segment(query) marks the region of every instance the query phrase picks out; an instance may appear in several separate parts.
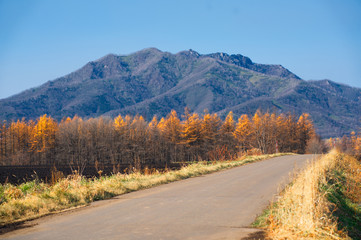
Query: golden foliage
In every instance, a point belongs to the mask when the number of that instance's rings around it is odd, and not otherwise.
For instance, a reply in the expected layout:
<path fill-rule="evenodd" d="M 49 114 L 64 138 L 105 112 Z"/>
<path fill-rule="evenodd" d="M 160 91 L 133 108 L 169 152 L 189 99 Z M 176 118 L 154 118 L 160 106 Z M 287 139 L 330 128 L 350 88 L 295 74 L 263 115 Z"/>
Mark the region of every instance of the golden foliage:
<path fill-rule="evenodd" d="M 286 152 L 292 152 L 304 153 L 308 142 L 316 134 L 309 114 L 302 114 L 298 119 L 291 114 L 285 115 L 258 111 L 252 116 L 243 114 L 235 123 L 233 112 L 229 112 L 223 122 L 217 114 L 206 113 L 202 116 L 196 113 L 191 113 L 186 108 L 182 121 L 178 116 L 177 112 L 173 110 L 166 117 L 159 120 L 155 117 L 149 123 L 140 115 L 134 117 L 117 115 L 113 120 L 106 118 L 92 118 L 85 120 L 77 116 L 64 118 L 59 124 L 53 119 L 46 115 L 41 116 L 36 122 L 20 120 L 9 123 L 4 122 L 0 129 L 0 164 L 4 165 L 15 164 L 76 164 L 82 169 L 88 164 L 92 164 L 96 161 L 100 161 L 104 164 L 135 163 L 136 158 L 142 164 L 159 162 L 163 164 L 175 161 L 186 161 L 211 160 L 215 149 L 227 149 L 227 157 L 245 153 L 252 149 L 257 149 L 263 153 Z M 352 139 L 355 151 L 360 152 L 360 138 L 355 136 Z"/>
<path fill-rule="evenodd" d="M 32 130 L 30 144 L 31 142 L 31 149 L 36 151 L 39 152 L 43 152 L 47 150 L 48 149 L 52 148 L 55 142 L 55 134 L 57 130 L 58 126 L 57 122 L 45 114 L 38 119 L 36 124 Z"/>

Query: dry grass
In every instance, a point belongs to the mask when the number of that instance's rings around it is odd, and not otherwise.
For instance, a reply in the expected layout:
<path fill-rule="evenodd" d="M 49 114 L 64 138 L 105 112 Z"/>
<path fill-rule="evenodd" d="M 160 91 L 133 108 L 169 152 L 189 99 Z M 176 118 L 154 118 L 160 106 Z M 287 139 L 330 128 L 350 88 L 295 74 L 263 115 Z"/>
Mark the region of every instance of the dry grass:
<path fill-rule="evenodd" d="M 361 226 L 361 221 L 352 216 L 350 221 L 348 218 L 345 224 L 340 224 L 340 220 L 335 213 L 342 211 L 341 215 L 347 215 L 349 210 L 342 210 L 339 203 L 343 203 L 347 199 L 351 199 L 350 204 L 360 203 L 361 199 L 361 164 L 354 159 L 333 151 L 327 155 L 323 156 L 320 160 L 310 163 L 308 168 L 297 176 L 297 177 L 284 191 L 280 199 L 271 205 L 266 214 L 265 220 L 259 219 L 259 221 L 266 221 L 268 237 L 272 239 L 348 239 L 347 230 L 353 231 Z M 331 200 L 335 194 L 339 197 L 339 202 Z M 354 211 L 361 213 L 361 208 L 356 205 Z M 356 228 L 349 228 L 349 224 L 354 224 Z M 338 192 L 345 192 L 345 195 L 339 196 Z M 342 173 L 342 179 L 335 173 Z M 353 232 L 356 237 L 358 233 Z M 343 181 L 342 185 L 339 181 Z"/>
<path fill-rule="evenodd" d="M 272 157 L 280 156 L 282 154 L 274 154 L 272 155 L 252 156 L 241 158 L 235 161 L 230 161 L 195 163 L 174 171 L 145 173 L 119 174 L 91 179 L 87 179 L 78 175 L 74 175 L 61 179 L 53 185 L 46 184 L 36 181 L 29 182 L 16 186 L 10 184 L 0 185 L 0 226 L 7 225 L 16 222 L 20 222 L 38 217 L 72 208 L 86 205 L 93 201 L 110 198 L 114 196 L 171 182 L 192 177 L 203 175 L 221 170 L 238 166 Z"/>

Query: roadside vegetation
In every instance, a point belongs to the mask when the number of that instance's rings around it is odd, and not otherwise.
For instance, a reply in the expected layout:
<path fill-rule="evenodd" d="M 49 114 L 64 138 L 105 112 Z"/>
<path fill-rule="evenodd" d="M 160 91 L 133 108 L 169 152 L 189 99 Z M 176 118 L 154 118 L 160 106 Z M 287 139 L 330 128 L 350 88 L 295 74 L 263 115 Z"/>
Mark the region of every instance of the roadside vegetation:
<path fill-rule="evenodd" d="M 255 222 L 253 226 L 265 228 L 267 236 L 271 239 L 361 239 L 361 164 L 355 157 L 341 153 L 336 150 L 332 150 L 329 154 L 325 155 L 318 160 L 310 163 L 307 169 L 300 173 L 289 186 L 286 187 L 279 199 L 274 202 L 270 206 Z"/>
<path fill-rule="evenodd" d="M 165 119 L 154 117 L 149 123 L 140 115 L 134 117 L 118 115 L 115 119 L 98 117 L 100 118 L 83 119 L 79 117 L 65 118 L 59 122 L 45 114 L 34 121 L 21 120 L 9 122 L 3 122 L 0 126 L 0 166 L 24 166 L 31 169 L 35 166 L 49 166 L 49 175 L 44 182 L 39 179 L 12 186 L 6 176 L 0 186 L 0 226 L 37 217 L 67 209 L 86 205 L 96 200 L 104 199 L 129 192 L 224 169 L 267 158 L 274 155 L 267 155 L 251 157 L 246 156 L 283 152 L 304 153 L 310 150 L 315 151 L 322 145 L 316 135 L 310 116 L 305 113 L 297 117 L 291 114 L 281 114 L 257 111 L 254 115 L 241 115 L 237 121 L 231 111 L 223 121 L 217 114 L 210 114 L 206 112 L 202 115 L 191 113 L 187 108 L 181 118 L 173 109 Z M 86 179 L 83 175 L 86 167 L 96 169 L 97 175 Z M 73 174 L 65 176 L 56 169 L 65 166 L 71 168 Z M 184 165 L 181 169 L 169 171 L 164 169 L 174 163 Z M 105 176 L 104 168 L 111 166 L 113 175 Z M 127 174 L 123 174 L 120 168 L 121 164 L 129 166 Z"/>
<path fill-rule="evenodd" d="M 346 154 L 354 156 L 359 160 L 361 161 L 361 130 L 357 135 L 354 131 L 352 132 L 351 132 L 349 136 L 344 136 L 341 138 L 331 138 L 327 140 L 327 145 L 332 146 L 330 147 L 335 148 L 340 152 L 342 152 Z"/>
<path fill-rule="evenodd" d="M 63 178 L 56 179 L 55 184 L 48 184 L 36 180 L 18 185 L 6 184 L 0 186 L 0 226 L 5 226 L 10 224 L 32 219 L 49 214 L 58 212 L 63 210 L 86 205 L 96 200 L 107 199 L 122 194 L 171 182 L 214 172 L 224 169 L 230 168 L 265 159 L 285 154 L 273 154 L 271 155 L 265 155 L 241 157 L 236 160 L 230 161 L 196 162 L 183 167 L 178 170 L 160 172 L 154 169 L 141 172 L 136 172 L 128 174 L 117 174 L 96 178 L 88 179 L 76 174 Z"/>

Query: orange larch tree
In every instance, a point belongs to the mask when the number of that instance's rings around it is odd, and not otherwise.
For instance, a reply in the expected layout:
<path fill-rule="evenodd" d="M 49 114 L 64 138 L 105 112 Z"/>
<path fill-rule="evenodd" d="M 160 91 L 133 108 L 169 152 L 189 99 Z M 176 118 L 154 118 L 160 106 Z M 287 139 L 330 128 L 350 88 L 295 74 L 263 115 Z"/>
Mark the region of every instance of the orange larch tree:
<path fill-rule="evenodd" d="M 219 134 L 219 130 L 222 121 L 216 113 L 212 114 L 206 113 L 201 121 L 200 126 L 201 135 L 200 140 L 201 138 L 201 151 L 203 155 L 208 161 L 213 156 L 209 156 L 217 146 L 217 139 Z"/>
<path fill-rule="evenodd" d="M 49 116 L 45 114 L 39 118 L 36 123 L 36 124 L 32 130 L 31 135 L 30 143 L 31 147 L 31 150 L 36 154 L 37 152 L 40 157 L 40 164 L 44 164 L 44 161 L 46 161 L 47 154 L 53 154 L 53 149 L 55 145 L 55 138 L 56 132 L 58 129 L 58 125 L 56 121 Z"/>
<path fill-rule="evenodd" d="M 158 125 L 159 125 L 160 129 L 162 132 L 165 139 L 168 144 L 168 151 L 170 155 L 166 160 L 169 161 L 176 161 L 178 160 L 179 150 L 179 146 L 181 139 L 182 126 L 177 114 L 175 110 L 172 110 L 171 112 L 164 121 L 165 122 L 160 121 Z"/>
<path fill-rule="evenodd" d="M 250 136 L 252 132 L 251 127 L 251 122 L 246 114 L 244 114 L 239 117 L 234 133 L 234 136 L 236 139 L 238 143 L 239 150 L 242 152 L 247 151 L 250 147 Z"/>
<path fill-rule="evenodd" d="M 226 148 L 226 155 L 228 155 L 228 157 L 233 157 L 237 150 L 237 144 L 236 140 L 234 136 L 235 127 L 235 123 L 233 113 L 231 110 L 226 117 L 220 128 L 219 135 L 219 145 L 223 147 L 221 148 Z"/>
<path fill-rule="evenodd" d="M 306 147 L 309 140 L 315 136 L 315 132 L 313 124 L 309 114 L 305 113 L 303 113 L 299 118 L 299 119 L 297 123 L 298 131 L 297 138 L 299 142 L 299 153 L 305 153 Z"/>
<path fill-rule="evenodd" d="M 192 114 L 186 115 L 186 119 L 183 122 L 183 127 L 181 135 L 182 141 L 182 145 L 183 143 L 186 147 L 187 151 L 187 156 L 189 162 L 189 160 L 193 161 L 198 159 L 200 154 L 200 147 L 202 139 L 201 120 L 196 112 Z"/>
<path fill-rule="evenodd" d="M 55 134 L 57 130 L 58 126 L 54 119 L 53 119 L 45 114 L 39 118 L 33 130 L 31 140 L 31 149 L 37 152 L 43 152 L 53 147 L 55 142 Z"/>

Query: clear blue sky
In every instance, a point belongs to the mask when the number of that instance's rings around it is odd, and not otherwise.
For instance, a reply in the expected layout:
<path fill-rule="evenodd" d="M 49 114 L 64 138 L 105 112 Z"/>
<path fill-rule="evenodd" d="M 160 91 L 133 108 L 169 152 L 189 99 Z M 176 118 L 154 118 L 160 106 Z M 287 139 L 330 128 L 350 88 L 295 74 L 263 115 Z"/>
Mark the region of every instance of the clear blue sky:
<path fill-rule="evenodd" d="M 202 54 L 216 52 L 237 53 L 250 57 L 254 62 L 263 63 L 281 64 L 305 80 L 314 79 L 327 79 L 361 88 L 361 0 L 306 0 L 298 1 L 286 0 L 282 1 L 262 0 L 208 0 L 166 0 L 162 1 L 138 0 L 101 1 L 59 0 L 0 0 L 0 98 L 4 98 L 74 71 L 91 61 L 110 53 L 119 54 L 127 54 L 149 47 L 155 47 L 173 53 L 188 49 L 192 49 Z"/>

